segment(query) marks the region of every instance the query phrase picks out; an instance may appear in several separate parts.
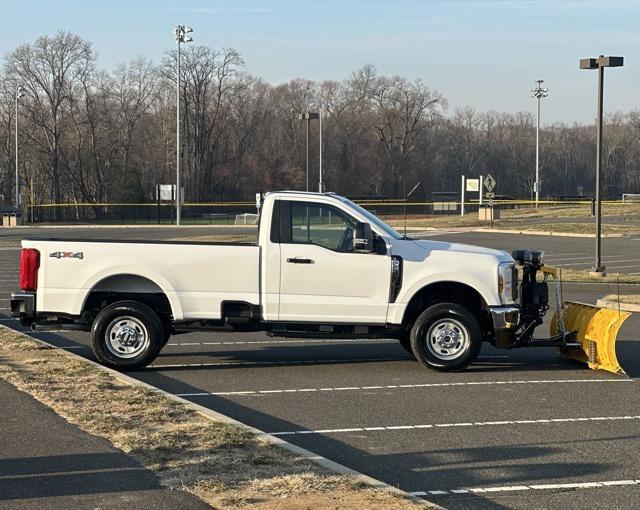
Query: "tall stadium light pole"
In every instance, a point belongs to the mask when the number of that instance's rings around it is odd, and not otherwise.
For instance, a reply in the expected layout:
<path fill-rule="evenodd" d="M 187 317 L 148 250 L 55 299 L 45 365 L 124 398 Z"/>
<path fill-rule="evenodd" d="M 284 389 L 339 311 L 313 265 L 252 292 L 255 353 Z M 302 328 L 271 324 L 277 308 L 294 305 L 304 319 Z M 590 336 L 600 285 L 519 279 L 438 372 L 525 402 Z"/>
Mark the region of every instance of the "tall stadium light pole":
<path fill-rule="evenodd" d="M 594 266 L 591 274 L 595 276 L 606 276 L 606 268 L 602 262 L 601 253 L 601 178 L 603 134 L 603 103 L 604 67 L 622 67 L 624 63 L 623 57 L 606 56 L 601 55 L 597 58 L 580 59 L 580 69 L 593 70 L 598 70 L 598 87 L 596 109 L 596 136 L 597 140 L 596 149 L 595 203 L 596 209 L 596 231 L 595 254 Z"/>
<path fill-rule="evenodd" d="M 19 175 L 19 142 L 18 127 L 19 99 L 25 95 L 25 90 L 21 85 L 16 89 L 15 102 L 15 205 L 16 209 L 20 209 L 20 198 Z"/>
<path fill-rule="evenodd" d="M 545 80 L 536 80 L 536 86 L 530 91 L 533 98 L 537 99 L 537 115 L 536 138 L 536 159 L 535 182 L 534 186 L 535 190 L 535 204 L 537 209 L 539 203 L 540 186 L 539 171 L 539 142 L 540 120 L 540 111 L 541 99 L 548 96 L 549 89 L 541 87 Z"/>
<path fill-rule="evenodd" d="M 298 115 L 298 119 L 306 121 L 306 187 L 306 191 L 309 191 L 309 141 L 310 121 L 314 119 L 319 119 L 319 112 L 303 112 Z"/>
<path fill-rule="evenodd" d="M 191 36 L 185 34 L 193 32 L 192 28 L 184 25 L 179 25 L 173 30 L 177 45 L 177 66 L 176 111 L 176 194 L 175 198 L 176 208 L 176 226 L 181 226 L 181 165 L 180 128 L 180 103 L 181 75 L 181 44 L 193 41 Z"/>
<path fill-rule="evenodd" d="M 319 113 L 319 173 L 319 192 L 321 193 L 324 191 L 323 186 L 324 188 L 323 181 L 323 149 L 322 140 L 323 130 L 322 126 L 323 114 L 322 108 Z"/>

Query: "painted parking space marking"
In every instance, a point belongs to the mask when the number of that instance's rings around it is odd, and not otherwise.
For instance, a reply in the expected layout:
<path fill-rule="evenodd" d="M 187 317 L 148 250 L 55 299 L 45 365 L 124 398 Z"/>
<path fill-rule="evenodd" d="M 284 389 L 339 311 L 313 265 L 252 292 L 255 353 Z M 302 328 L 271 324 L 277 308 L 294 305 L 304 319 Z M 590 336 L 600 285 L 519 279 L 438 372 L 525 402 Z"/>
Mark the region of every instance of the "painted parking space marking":
<path fill-rule="evenodd" d="M 236 361 L 222 362 L 200 363 L 178 364 L 153 364 L 147 368 L 154 369 L 191 368 L 217 367 L 232 366 L 249 366 L 272 365 L 295 365 L 318 364 L 333 364 L 342 363 L 346 364 L 353 363 L 379 362 L 402 361 L 414 361 L 413 358 L 403 357 L 391 357 L 387 358 L 366 358 L 344 359 L 297 360 L 277 361 Z"/>
<path fill-rule="evenodd" d="M 575 260 L 579 261 L 584 259 L 584 256 L 580 257 L 579 255 L 575 257 L 560 257 L 562 258 L 550 257 L 545 259 L 546 262 L 554 263 L 557 262 L 563 262 Z M 616 258 L 621 259 L 629 258 L 629 255 L 615 255 L 611 256 L 607 256 L 606 259 L 612 259 Z M 584 254 L 585 256 L 588 254 Z"/>
<path fill-rule="evenodd" d="M 574 255 L 587 255 L 590 253 L 588 252 L 577 252 L 557 253 L 550 251 L 544 250 L 546 256 L 548 254 L 553 254 L 548 258 L 554 258 L 567 256 Z"/>
<path fill-rule="evenodd" d="M 433 383 L 402 384 L 394 385 L 379 385 L 311 388 L 291 389 L 249 390 L 242 391 L 208 392 L 176 393 L 177 396 L 185 397 L 208 396 L 264 395 L 317 392 L 362 391 L 396 389 L 410 389 L 429 388 L 483 386 L 548 384 L 575 383 L 604 383 L 619 382 L 634 383 L 634 379 L 628 379 L 612 378 L 610 379 L 589 379 L 531 380 L 483 381 L 461 382 Z"/>
<path fill-rule="evenodd" d="M 469 428 L 514 425 L 529 425 L 586 422 L 602 422 L 621 421 L 640 420 L 640 415 L 629 415 L 625 416 L 608 416 L 565 418 L 533 419 L 525 420 L 507 420 L 472 422 L 440 423 L 394 426 L 357 427 L 351 428 L 321 429 L 313 430 L 304 429 L 288 431 L 278 431 L 268 432 L 269 434 L 277 436 L 313 435 L 326 434 L 336 434 L 354 432 L 389 431 L 406 430 L 432 429 L 445 428 Z"/>
<path fill-rule="evenodd" d="M 607 266 L 607 269 L 612 270 L 623 269 L 632 268 L 636 268 L 640 267 L 640 263 L 635 263 L 631 265 L 627 265 L 621 266 L 615 265 Z"/>
<path fill-rule="evenodd" d="M 625 480 L 619 480 L 588 482 L 542 484 L 504 486 L 484 487 L 476 487 L 440 490 L 431 490 L 415 491 L 409 492 L 410 495 L 420 497 L 430 495 L 442 496 L 447 495 L 477 494 L 524 491 L 557 490 L 585 489 L 596 488 L 640 485 L 640 479 L 627 479 Z"/>

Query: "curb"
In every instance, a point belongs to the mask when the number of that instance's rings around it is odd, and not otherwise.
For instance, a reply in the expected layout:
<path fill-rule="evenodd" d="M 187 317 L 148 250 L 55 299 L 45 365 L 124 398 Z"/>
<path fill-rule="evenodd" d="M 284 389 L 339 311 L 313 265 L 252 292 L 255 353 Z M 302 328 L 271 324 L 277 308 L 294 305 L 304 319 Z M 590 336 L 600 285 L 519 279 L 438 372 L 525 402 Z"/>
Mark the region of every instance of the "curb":
<path fill-rule="evenodd" d="M 219 421 L 227 424 L 234 425 L 255 435 L 257 439 L 271 445 L 277 446 L 302 457 L 338 474 L 353 476 L 357 481 L 377 489 L 384 489 L 404 497 L 419 504 L 430 505 L 435 510 L 447 510 L 423 498 L 414 495 L 334 461 L 303 448 L 218 412 L 195 403 L 105 366 L 79 355 L 48 343 L 25 333 L 4 325 L 0 325 L 0 329 L 4 328 L 27 337 L 40 345 L 60 351 L 67 357 L 85 362 L 102 371 L 132 386 L 139 386 L 177 402 L 213 421 Z"/>
<path fill-rule="evenodd" d="M 604 299 L 598 299 L 597 306 L 610 309 L 631 312 L 640 312 L 640 305 L 636 304 L 620 302 Z"/>
<path fill-rule="evenodd" d="M 473 230 L 473 232 L 492 233 L 502 233 L 524 235 L 533 235 L 544 236 L 563 237 L 588 238 L 595 238 L 595 234 L 570 233 L 549 231 L 528 230 L 506 229 L 477 228 Z M 602 238 L 618 238 L 627 237 L 627 234 L 603 234 Z"/>

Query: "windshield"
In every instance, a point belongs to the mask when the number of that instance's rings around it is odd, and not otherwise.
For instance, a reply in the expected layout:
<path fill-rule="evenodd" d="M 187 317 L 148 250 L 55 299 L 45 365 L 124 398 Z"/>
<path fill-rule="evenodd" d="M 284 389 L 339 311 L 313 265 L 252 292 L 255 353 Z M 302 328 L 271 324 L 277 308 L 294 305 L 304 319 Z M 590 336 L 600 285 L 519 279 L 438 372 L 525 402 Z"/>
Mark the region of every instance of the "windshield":
<path fill-rule="evenodd" d="M 365 217 L 366 217 L 369 222 L 375 225 L 387 235 L 395 239 L 401 239 L 404 237 L 372 213 L 360 206 L 350 200 L 343 197 L 335 197 L 337 198 L 357 211 Z"/>

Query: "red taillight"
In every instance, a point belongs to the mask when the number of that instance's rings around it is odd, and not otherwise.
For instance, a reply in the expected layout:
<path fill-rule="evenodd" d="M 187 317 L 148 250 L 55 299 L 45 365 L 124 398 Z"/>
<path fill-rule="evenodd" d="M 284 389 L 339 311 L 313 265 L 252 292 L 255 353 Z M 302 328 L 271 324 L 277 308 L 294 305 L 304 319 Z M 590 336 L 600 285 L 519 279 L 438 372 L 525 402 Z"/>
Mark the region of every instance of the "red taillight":
<path fill-rule="evenodd" d="M 40 260 L 40 252 L 35 249 L 25 248 L 21 250 L 20 269 L 20 286 L 23 291 L 37 291 L 37 276 Z"/>

